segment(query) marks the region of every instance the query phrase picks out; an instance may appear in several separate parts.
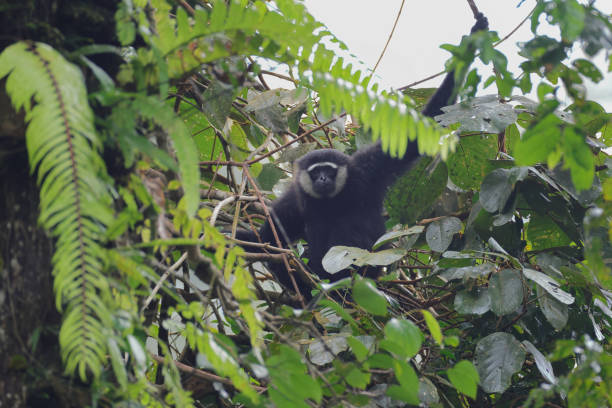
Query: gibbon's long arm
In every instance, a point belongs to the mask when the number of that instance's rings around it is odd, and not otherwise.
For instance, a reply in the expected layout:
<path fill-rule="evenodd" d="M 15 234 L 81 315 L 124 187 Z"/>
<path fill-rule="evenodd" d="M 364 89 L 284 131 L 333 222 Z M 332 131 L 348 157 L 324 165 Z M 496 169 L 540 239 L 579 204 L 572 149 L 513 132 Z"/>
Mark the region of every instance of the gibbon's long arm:
<path fill-rule="evenodd" d="M 357 167 L 364 170 L 362 177 L 368 180 L 372 187 L 376 187 L 387 188 L 402 174 L 410 168 L 419 155 L 418 149 L 416 141 L 409 142 L 404 156 L 400 159 L 392 158 L 382 151 L 380 140 L 372 145 L 366 147 L 356 152 L 351 158 L 353 162 L 358 164 Z M 442 83 L 428 102 L 422 112 L 423 115 L 432 118 L 443 113 L 441 108 L 454 104 L 456 100 L 456 94 L 454 93 L 455 83 L 455 71 L 450 71 L 446 75 Z M 471 29 L 471 33 L 488 29 L 488 20 L 481 12 L 476 17 L 476 22 Z"/>

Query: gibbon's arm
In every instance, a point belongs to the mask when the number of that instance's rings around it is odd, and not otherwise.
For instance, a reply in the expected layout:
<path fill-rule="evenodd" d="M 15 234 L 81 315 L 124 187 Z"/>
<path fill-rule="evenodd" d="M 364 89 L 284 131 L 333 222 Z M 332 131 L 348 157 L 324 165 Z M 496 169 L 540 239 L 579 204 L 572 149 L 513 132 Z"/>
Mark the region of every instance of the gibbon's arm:
<path fill-rule="evenodd" d="M 275 200 L 270 208 L 270 215 L 273 220 L 276 231 L 283 247 L 287 248 L 289 243 L 293 242 L 302 237 L 304 233 L 304 223 L 303 216 L 300 211 L 299 199 L 294 183 L 288 189 L 282 196 Z M 260 228 L 258 232 L 262 243 L 269 243 L 275 247 L 277 244 L 268 219 Z M 236 238 L 242 240 L 252 242 L 260 242 L 254 231 L 238 229 L 236 232 Z M 261 252 L 253 248 L 249 248 L 249 252 Z"/>
<path fill-rule="evenodd" d="M 407 149 L 403 158 L 392 158 L 387 153 L 383 152 L 380 141 L 359 150 L 351 156 L 352 166 L 362 172 L 361 179 L 366 181 L 368 187 L 374 187 L 387 188 L 401 175 L 409 169 L 416 159 L 420 157 L 418 150 L 418 146 L 416 141 L 412 141 L 408 143 Z M 422 112 L 424 116 L 433 117 L 442 113 L 441 108 L 454 103 L 454 101 L 450 100 L 455 86 L 454 71 L 450 71 L 446 76 L 441 85 L 430 99 Z"/>
<path fill-rule="evenodd" d="M 359 150 L 351 158 L 355 167 L 363 171 L 362 176 L 364 180 L 368 180 L 370 185 L 380 186 L 385 188 L 391 185 L 395 180 L 399 176 L 409 169 L 414 162 L 419 156 L 418 148 L 416 141 L 409 142 L 405 155 L 402 159 L 392 158 L 382 151 L 380 140 L 372 145 Z M 422 112 L 423 115 L 432 118 L 443 113 L 441 108 L 455 103 L 456 95 L 454 95 L 455 81 L 455 71 L 448 72 L 440 86 L 428 102 Z M 471 33 L 483 30 L 488 30 L 488 20 L 480 11 L 476 17 L 476 22 L 471 29 Z"/>

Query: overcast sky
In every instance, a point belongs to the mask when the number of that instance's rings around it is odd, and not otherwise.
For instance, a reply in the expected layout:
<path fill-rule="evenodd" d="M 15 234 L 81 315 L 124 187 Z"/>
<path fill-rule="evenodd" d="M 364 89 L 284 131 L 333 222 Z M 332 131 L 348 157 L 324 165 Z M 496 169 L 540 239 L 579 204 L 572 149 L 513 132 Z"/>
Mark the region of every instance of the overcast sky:
<path fill-rule="evenodd" d="M 440 49 L 439 45 L 445 43 L 458 44 L 462 35 L 468 33 L 475 21 L 466 0 L 407 0 L 392 39 L 383 58 L 376 71 L 378 81 L 383 88 L 398 88 L 441 71 L 450 55 L 447 51 Z M 355 56 L 354 61 L 362 61 L 369 69 L 374 66 L 386 42 L 401 4 L 401 0 L 304 0 L 305 5 L 313 16 L 324 24 L 341 40 L 346 44 Z M 496 31 L 502 39 L 527 16 L 535 4 L 535 0 L 527 0 L 519 7 L 519 0 L 476 0 L 477 7 L 489 18 L 490 29 Z M 516 43 L 531 39 L 530 22 L 526 23 L 498 48 L 509 58 L 509 68 L 515 75 L 519 73 L 518 66 L 522 59 L 517 53 Z M 612 74 L 602 70 L 606 79 L 596 86 L 586 79 L 588 96 L 603 104 L 608 111 L 612 111 Z M 612 0 L 597 0 L 596 4 L 601 11 L 612 13 Z M 558 31 L 550 27 L 542 27 L 539 32 L 555 37 Z M 425 87 L 438 87 L 441 77 L 419 85 Z M 491 75 L 491 67 L 481 67 L 480 75 L 484 79 Z M 480 93 L 496 93 L 493 85 Z M 604 55 L 600 54 L 598 59 L 600 67 L 604 66 Z"/>

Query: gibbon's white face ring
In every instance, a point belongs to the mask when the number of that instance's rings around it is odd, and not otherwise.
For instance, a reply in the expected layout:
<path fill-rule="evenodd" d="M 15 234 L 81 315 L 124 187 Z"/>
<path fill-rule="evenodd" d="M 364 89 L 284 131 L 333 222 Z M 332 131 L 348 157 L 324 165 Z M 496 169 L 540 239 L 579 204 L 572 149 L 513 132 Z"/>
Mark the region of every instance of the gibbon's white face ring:
<path fill-rule="evenodd" d="M 348 170 L 346 165 L 337 165 L 336 163 L 328 162 L 319 162 L 308 167 L 306 171 L 298 171 L 298 181 L 299 185 L 304 192 L 311 197 L 319 199 L 324 198 L 332 198 L 339 194 L 345 186 L 348 175 Z M 328 166 L 337 169 L 334 190 L 329 195 L 323 196 L 314 191 L 311 179 L 308 172 L 320 166 Z"/>
<path fill-rule="evenodd" d="M 319 162 L 313 164 L 306 169 L 306 172 L 309 172 L 314 169 L 318 167 L 327 166 L 331 167 L 335 169 L 338 169 L 338 165 L 332 162 Z"/>

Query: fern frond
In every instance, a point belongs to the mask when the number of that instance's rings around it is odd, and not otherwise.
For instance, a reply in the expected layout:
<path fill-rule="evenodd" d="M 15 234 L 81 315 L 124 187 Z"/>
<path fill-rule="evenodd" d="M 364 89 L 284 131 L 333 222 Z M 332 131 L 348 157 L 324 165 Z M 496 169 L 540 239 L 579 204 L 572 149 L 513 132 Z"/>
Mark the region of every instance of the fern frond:
<path fill-rule="evenodd" d="M 172 139 L 178 161 L 184 195 L 187 215 L 191 217 L 196 213 L 200 202 L 199 183 L 200 178 L 198 158 L 198 150 L 189 130 L 180 117 L 176 115 L 172 109 L 157 98 L 153 97 L 149 97 L 139 96 L 133 101 L 133 105 L 138 107 L 138 112 L 142 117 L 151 121 L 166 130 L 169 135 Z"/>
<path fill-rule="evenodd" d="M 180 6 L 175 18 L 171 17 L 170 7 L 165 0 L 154 0 L 157 35 L 149 37 L 153 46 L 166 56 L 170 77 L 177 77 L 205 63 L 233 55 L 254 55 L 285 62 L 298 68 L 301 84 L 318 92 L 323 113 L 328 115 L 345 110 L 351 113 L 367 128 L 371 130 L 374 139 L 382 138 L 383 149 L 394 156 L 403 155 L 408 141 L 418 137 L 421 153 L 447 155 L 455 142 L 449 138 L 443 139 L 441 129 L 432 121 L 420 116 L 412 101 L 404 96 L 376 92 L 376 86 L 370 86 L 371 77 L 364 75 L 324 46 L 324 40 L 329 39 L 337 41 L 310 15 L 302 4 L 292 0 L 275 1 L 278 11 L 269 9 L 262 1 L 243 7 L 239 1 L 212 1 L 212 9 L 196 9 L 192 20 Z M 224 35 L 228 38 L 243 39 L 230 41 Z"/>
<path fill-rule="evenodd" d="M 40 187 L 40 222 L 57 241 L 53 261 L 54 286 L 58 310 L 65 309 L 60 335 L 60 343 L 67 372 L 79 374 L 83 380 L 90 374 L 99 375 L 105 357 L 107 329 L 110 325 L 110 314 L 105 302 L 111 295 L 103 270 L 103 250 L 100 244 L 103 240 L 105 227 L 112 219 L 111 199 L 104 181 L 105 167 L 100 155 L 101 143 L 93 125 L 93 114 L 88 104 L 86 91 L 81 73 L 78 68 L 67 62 L 57 51 L 45 44 L 20 42 L 5 49 L 0 56 L 0 78 L 7 76 L 6 89 L 16 109 L 25 109 L 27 125 L 26 140 L 31 170 L 37 172 L 37 181 Z"/>

